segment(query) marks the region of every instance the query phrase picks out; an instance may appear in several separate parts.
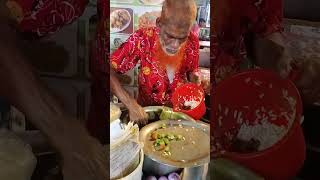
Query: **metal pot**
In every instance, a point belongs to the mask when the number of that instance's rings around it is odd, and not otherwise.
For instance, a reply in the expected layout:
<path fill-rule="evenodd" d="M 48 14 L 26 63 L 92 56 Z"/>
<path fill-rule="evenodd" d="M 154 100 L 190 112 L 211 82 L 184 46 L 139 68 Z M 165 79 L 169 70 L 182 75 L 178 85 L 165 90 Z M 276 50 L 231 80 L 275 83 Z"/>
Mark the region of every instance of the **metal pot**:
<path fill-rule="evenodd" d="M 208 164 L 204 164 L 206 165 L 195 167 L 189 168 L 185 168 L 183 171 L 182 176 L 182 180 L 209 180 L 208 177 Z"/>
<path fill-rule="evenodd" d="M 143 170 L 145 173 L 159 176 L 168 175 L 168 174 L 182 170 L 182 180 L 208 180 L 210 179 L 207 179 L 208 173 L 208 164 L 207 164 L 200 166 L 188 168 L 185 168 L 183 169 L 168 165 L 160 163 L 149 158 L 150 157 L 145 156 L 143 167 Z"/>
<path fill-rule="evenodd" d="M 144 164 L 143 166 L 143 170 L 144 172 L 160 176 L 164 175 L 181 170 L 181 168 L 178 168 L 174 166 L 172 166 L 157 162 L 157 161 L 152 159 L 147 156 L 145 156 Z M 181 119 L 192 121 L 196 122 L 195 121 L 195 120 L 189 116 L 185 114 L 177 112 L 173 112 L 172 108 L 167 107 L 163 106 L 147 106 L 149 107 L 144 107 L 144 109 L 150 116 L 150 113 L 160 113 L 163 111 L 165 111 L 171 113 L 172 116 L 176 116 L 181 117 Z"/>
<path fill-rule="evenodd" d="M 149 174 L 161 176 L 184 169 L 185 173 L 185 178 L 191 178 L 190 180 L 196 180 L 198 179 L 193 179 L 190 173 L 200 174 L 202 173 L 206 173 L 207 166 L 205 166 L 210 160 L 210 156 L 208 151 L 208 156 L 201 159 L 198 159 L 191 162 L 166 162 L 158 160 L 156 156 L 154 156 L 146 150 L 145 153 L 145 158 L 143 167 L 143 171 L 147 174 Z M 148 125 L 143 128 L 140 132 L 140 141 L 145 142 L 148 138 L 150 132 L 160 127 L 163 123 L 174 124 L 178 124 L 194 126 L 196 128 L 200 128 L 204 130 L 209 134 L 209 125 L 199 122 L 184 120 L 166 120 L 162 121 L 158 121 Z M 190 179 L 185 179 L 188 180 Z"/>
<path fill-rule="evenodd" d="M 179 168 L 165 164 L 164 164 L 152 159 L 146 155 L 145 156 L 143 167 L 143 172 L 154 175 L 161 176 L 169 174 L 173 172 L 175 172 L 181 170 L 181 168 Z"/>

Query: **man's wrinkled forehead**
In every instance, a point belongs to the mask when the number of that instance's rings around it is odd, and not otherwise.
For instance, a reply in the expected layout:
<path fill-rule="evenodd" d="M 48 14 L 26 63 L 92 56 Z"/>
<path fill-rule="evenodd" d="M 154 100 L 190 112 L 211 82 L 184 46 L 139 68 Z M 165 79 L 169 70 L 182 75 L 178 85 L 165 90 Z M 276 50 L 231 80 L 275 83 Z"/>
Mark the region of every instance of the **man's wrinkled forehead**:
<path fill-rule="evenodd" d="M 192 26 L 196 16 L 196 6 L 194 0 L 165 0 L 164 4 L 162 9 L 161 20 L 164 25 L 170 26 L 172 25 L 176 27 L 176 29 L 185 29 L 190 30 L 188 29 Z"/>

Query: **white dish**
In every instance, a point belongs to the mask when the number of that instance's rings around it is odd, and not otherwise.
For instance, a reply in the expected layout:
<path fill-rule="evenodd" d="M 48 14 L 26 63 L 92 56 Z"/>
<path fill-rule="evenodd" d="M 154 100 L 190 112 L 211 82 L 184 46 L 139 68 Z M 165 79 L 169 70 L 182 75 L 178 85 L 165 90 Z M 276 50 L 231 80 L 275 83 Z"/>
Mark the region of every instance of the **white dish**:
<path fill-rule="evenodd" d="M 110 14 L 110 27 L 111 33 L 115 33 L 120 32 L 126 29 L 130 24 L 132 19 L 131 15 L 128 10 L 124 9 L 118 9 L 114 11 Z M 126 22 L 127 23 L 120 28 L 113 28 L 111 25 L 111 20 L 116 13 L 120 12 L 121 11 L 122 11 L 126 13 L 129 17 L 129 20 Z"/>

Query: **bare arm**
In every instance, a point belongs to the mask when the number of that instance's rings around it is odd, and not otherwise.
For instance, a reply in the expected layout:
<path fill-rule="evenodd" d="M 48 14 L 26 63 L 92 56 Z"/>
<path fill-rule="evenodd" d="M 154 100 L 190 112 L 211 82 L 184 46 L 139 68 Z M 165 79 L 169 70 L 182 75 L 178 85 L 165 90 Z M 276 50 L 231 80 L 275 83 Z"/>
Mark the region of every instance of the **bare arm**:
<path fill-rule="evenodd" d="M 1 39 L 0 42 L 0 80 L 2 84 L 0 88 L 0 96 L 4 97 L 28 116 L 31 122 L 44 133 L 52 144 L 63 157 L 64 175 L 65 179 L 102 179 L 107 179 L 108 175 L 107 170 L 107 160 L 102 147 L 94 138 L 90 137 L 83 124 L 79 121 L 66 114 L 59 103 L 40 82 L 33 73 L 31 68 L 24 60 L 17 47 L 17 40 L 15 34 L 11 28 L 7 25 L 5 21 L 1 21 L 0 28 Z"/>
<path fill-rule="evenodd" d="M 136 100 L 132 97 L 124 90 L 116 76 L 116 75 L 113 69 L 111 67 L 110 69 L 110 84 L 111 90 L 120 100 L 128 109 L 129 111 L 130 120 L 134 122 L 136 122 L 140 124 L 144 124 L 147 122 L 148 116 L 142 107 L 138 104 Z"/>
<path fill-rule="evenodd" d="M 121 101 L 128 108 L 129 112 L 130 120 L 136 122 L 144 124 L 148 118 L 147 114 L 134 98 L 129 96 L 129 95 L 123 88 L 118 80 L 116 76 L 116 72 L 121 74 L 125 73 L 136 66 L 138 59 L 137 60 L 138 55 L 136 53 L 139 51 L 138 46 L 140 39 L 140 35 L 142 30 L 138 30 L 138 31 L 131 35 L 128 40 L 121 45 L 116 51 L 114 51 L 110 58 L 110 63 L 113 67 L 110 67 L 110 82 L 111 90 Z M 130 66 L 126 66 L 126 64 L 130 64 Z"/>

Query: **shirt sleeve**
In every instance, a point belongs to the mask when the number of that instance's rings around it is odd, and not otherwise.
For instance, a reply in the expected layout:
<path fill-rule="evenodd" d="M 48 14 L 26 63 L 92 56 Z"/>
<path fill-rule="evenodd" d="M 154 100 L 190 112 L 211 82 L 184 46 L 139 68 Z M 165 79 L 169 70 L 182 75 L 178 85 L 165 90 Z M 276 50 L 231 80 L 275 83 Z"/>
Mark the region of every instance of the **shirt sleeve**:
<path fill-rule="evenodd" d="M 198 37 L 195 34 L 191 33 L 189 38 L 190 38 L 191 43 L 190 44 L 187 48 L 187 57 L 190 61 L 189 68 L 189 72 L 197 72 L 199 67 L 199 47 L 200 49 L 199 41 Z"/>
<path fill-rule="evenodd" d="M 283 20 L 283 1 L 281 0 L 256 0 L 254 1 L 250 1 L 247 11 L 245 11 L 246 15 L 245 15 L 248 20 L 249 18 L 250 25 L 248 30 L 253 32 L 259 36 L 266 36 L 276 32 L 282 32 L 283 30 L 282 24 Z"/>
<path fill-rule="evenodd" d="M 143 52 L 143 48 L 142 45 L 144 41 L 148 41 L 145 39 L 143 39 L 144 33 L 143 29 L 137 31 L 128 38 L 127 41 L 122 44 L 118 49 L 114 51 L 110 58 L 111 63 L 110 61 L 111 66 L 117 73 L 121 73 L 122 74 L 134 68 L 139 61 L 140 59 L 140 54 L 146 52 Z"/>
<path fill-rule="evenodd" d="M 89 0 L 52 0 L 48 1 L 36 0 L 6 0 L 6 4 L 8 8 L 13 19 L 18 23 L 18 27 L 21 32 L 41 37 L 50 34 L 54 33 L 64 26 L 73 22 L 82 15 Z"/>

